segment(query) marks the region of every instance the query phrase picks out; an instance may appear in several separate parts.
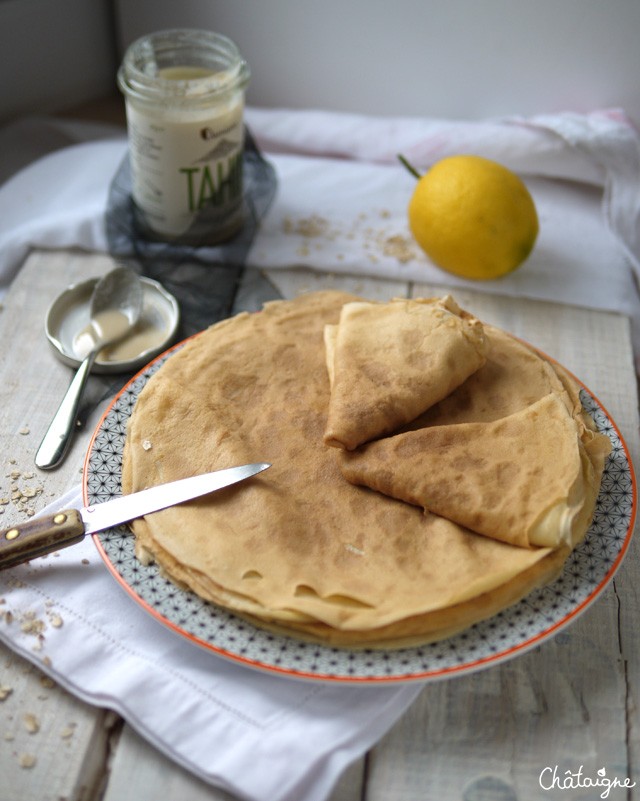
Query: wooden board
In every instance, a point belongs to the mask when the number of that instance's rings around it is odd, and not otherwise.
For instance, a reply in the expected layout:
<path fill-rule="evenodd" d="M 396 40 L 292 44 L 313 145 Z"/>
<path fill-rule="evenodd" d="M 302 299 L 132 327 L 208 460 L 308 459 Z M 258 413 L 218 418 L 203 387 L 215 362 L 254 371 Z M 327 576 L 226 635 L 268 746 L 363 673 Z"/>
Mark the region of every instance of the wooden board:
<path fill-rule="evenodd" d="M 567 770 L 594 777 L 603 766 L 608 776 L 637 782 L 633 790 L 611 790 L 610 799 L 640 799 L 637 690 L 640 685 L 640 640 L 635 632 L 640 615 L 638 542 L 634 543 L 610 590 L 571 627 L 537 649 L 510 662 L 478 673 L 428 685 L 408 712 L 367 756 L 348 770 L 337 785 L 330 801 L 426 801 L 508 801 L 512 799 L 597 798 L 593 791 L 549 791 L 540 786 L 540 773 L 557 765 L 560 776 Z M 42 801 L 46 799 L 169 801 L 230 799 L 228 794 L 205 785 L 168 761 L 110 712 L 89 707 L 60 689 L 24 660 L 0 646 L 0 686 L 12 690 L 0 704 L 0 798 L 4 801 Z M 113 265 L 109 258 L 78 253 L 36 253 L 30 256 L 6 298 L 0 316 L 0 333 L 3 345 L 0 366 L 0 497 L 36 486 L 36 496 L 7 503 L 0 517 L 3 527 L 37 509 L 78 482 L 88 439 L 101 407 L 98 403 L 85 430 L 80 431 L 67 460 L 59 470 L 43 474 L 33 466 L 33 455 L 73 372 L 55 359 L 44 338 L 43 317 L 49 304 L 69 283 L 103 273 Z M 483 319 L 495 323 L 532 342 L 576 373 L 600 399 L 618 424 L 636 462 L 639 454 L 637 398 L 628 321 L 620 315 L 456 290 L 456 299 Z M 380 300 L 395 296 L 442 294 L 443 288 L 286 270 L 270 272 L 267 277 L 284 297 L 330 286 Z M 105 385 L 93 382 L 94 403 L 105 391 Z M 26 754 L 36 758 L 32 767 L 24 767 Z"/>

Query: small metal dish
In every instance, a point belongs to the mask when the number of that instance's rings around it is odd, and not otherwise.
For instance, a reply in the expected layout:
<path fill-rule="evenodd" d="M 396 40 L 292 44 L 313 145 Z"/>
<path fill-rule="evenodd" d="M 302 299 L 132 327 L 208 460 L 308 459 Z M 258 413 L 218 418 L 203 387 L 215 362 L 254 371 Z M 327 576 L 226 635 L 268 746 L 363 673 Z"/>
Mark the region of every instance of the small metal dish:
<path fill-rule="evenodd" d="M 140 319 L 132 334 L 119 344 L 100 353 L 91 372 L 105 374 L 131 371 L 141 368 L 170 345 L 176 336 L 180 316 L 178 301 L 157 282 L 145 277 L 141 277 L 143 288 L 143 306 Z M 90 324 L 90 304 L 92 293 L 99 278 L 94 278 L 68 287 L 49 307 L 45 321 L 45 333 L 58 358 L 69 366 L 78 367 L 89 349 L 91 340 L 87 332 Z"/>

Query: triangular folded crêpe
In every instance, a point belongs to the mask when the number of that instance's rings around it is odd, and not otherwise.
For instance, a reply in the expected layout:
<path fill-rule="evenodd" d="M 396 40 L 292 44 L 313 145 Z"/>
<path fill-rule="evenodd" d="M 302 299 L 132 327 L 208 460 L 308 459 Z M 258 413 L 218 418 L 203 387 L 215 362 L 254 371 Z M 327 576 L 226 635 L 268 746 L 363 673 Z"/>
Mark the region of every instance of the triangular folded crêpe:
<path fill-rule="evenodd" d="M 603 461 L 608 441 L 585 427 L 573 417 L 560 395 L 552 392 L 532 405 L 496 421 L 427 427 L 373 442 L 353 452 L 340 454 L 340 466 L 344 476 L 352 483 L 369 487 L 390 496 L 421 507 L 480 534 L 518 546 L 573 546 L 584 533 L 585 516 L 590 519 L 595 501 L 594 459 L 598 465 Z"/>
<path fill-rule="evenodd" d="M 394 431 L 414 419 L 450 393 L 485 363 L 487 343 L 480 321 L 460 309 L 450 295 L 443 298 L 406 300 L 398 299 L 388 303 L 354 302 L 343 305 L 338 324 L 325 327 L 325 344 L 331 391 L 324 441 L 326 445 L 351 450 L 366 442 Z"/>

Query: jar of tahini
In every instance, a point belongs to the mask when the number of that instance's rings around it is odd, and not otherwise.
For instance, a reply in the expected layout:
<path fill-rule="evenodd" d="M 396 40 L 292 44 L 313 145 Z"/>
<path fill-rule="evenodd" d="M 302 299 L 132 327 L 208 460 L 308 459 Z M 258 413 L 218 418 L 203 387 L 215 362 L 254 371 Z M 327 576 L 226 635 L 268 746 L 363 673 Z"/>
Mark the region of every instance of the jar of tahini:
<path fill-rule="evenodd" d="M 231 40 L 217 33 L 199 30 L 179 29 L 156 32 L 135 41 L 126 51 L 118 76 L 118 84 L 125 97 L 132 181 L 132 192 L 138 225 L 147 236 L 156 239 L 194 244 L 214 244 L 232 237 L 243 225 L 243 189 L 242 185 L 244 132 L 243 123 L 244 94 L 249 78 L 248 66 Z"/>

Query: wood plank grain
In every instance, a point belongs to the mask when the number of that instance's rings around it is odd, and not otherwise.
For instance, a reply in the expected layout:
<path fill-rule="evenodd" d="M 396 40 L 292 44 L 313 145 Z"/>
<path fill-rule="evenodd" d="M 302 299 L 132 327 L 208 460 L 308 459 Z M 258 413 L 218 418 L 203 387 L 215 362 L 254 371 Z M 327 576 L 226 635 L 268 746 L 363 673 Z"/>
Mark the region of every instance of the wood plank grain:
<path fill-rule="evenodd" d="M 88 706 L 64 691 L 34 665 L 0 646 L 0 695 L 10 691 L 0 705 L 0 796 L 3 801 L 56 801 L 61 798 L 77 801 L 93 798 L 101 784 L 104 770 L 111 717 L 109 713 Z"/>
<path fill-rule="evenodd" d="M 2 379 L 0 387 L 0 446 L 4 462 L 8 469 L 35 473 L 41 489 L 32 508 L 41 508 L 54 497 L 78 483 L 93 419 L 75 437 L 67 458 L 60 468 L 48 472 L 37 470 L 34 465 L 35 452 L 73 376 L 73 369 L 61 363 L 54 355 L 44 333 L 44 322 L 47 309 L 56 296 L 70 284 L 102 274 L 115 265 L 111 259 L 103 256 L 89 257 L 83 253 L 55 253 L 35 252 L 28 258 L 5 299 L 0 317 L 0 334 L 3 344 L 3 356 L 0 368 Z M 104 390 L 105 379 L 92 376 L 87 388 L 87 402 L 93 405 Z"/>
<path fill-rule="evenodd" d="M 36 448 L 71 377 L 71 370 L 55 359 L 44 336 L 44 318 L 48 305 L 69 283 L 100 274 L 112 266 L 111 260 L 101 257 L 89 260 L 81 253 L 34 253 L 27 261 L 3 302 L 0 314 L 0 340 L 3 344 L 0 365 L 0 496 L 10 501 L 0 506 L 0 528 L 24 520 L 80 481 L 80 471 L 91 427 L 79 432 L 66 461 L 58 470 L 45 473 L 36 469 L 33 460 Z M 70 800 L 91 798 L 102 780 L 107 750 L 110 714 L 82 703 L 63 690 L 27 661 L 0 644 L 0 685 L 11 691 L 0 705 L 0 770 L 2 801 L 38 801 L 63 798 Z M 38 642 L 34 639 L 34 660 L 38 661 Z M 0 615 L 6 611 L 0 603 Z"/>
<path fill-rule="evenodd" d="M 407 282 L 388 280 L 383 280 L 358 276 L 318 272 L 302 268 L 292 268 L 263 271 L 269 280 L 279 291 L 283 298 L 290 299 L 304 293 L 315 291 L 335 290 L 354 294 L 372 300 L 385 301 L 397 296 L 404 297 L 408 295 L 410 286 Z"/>

